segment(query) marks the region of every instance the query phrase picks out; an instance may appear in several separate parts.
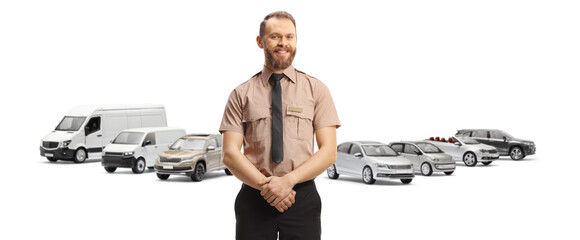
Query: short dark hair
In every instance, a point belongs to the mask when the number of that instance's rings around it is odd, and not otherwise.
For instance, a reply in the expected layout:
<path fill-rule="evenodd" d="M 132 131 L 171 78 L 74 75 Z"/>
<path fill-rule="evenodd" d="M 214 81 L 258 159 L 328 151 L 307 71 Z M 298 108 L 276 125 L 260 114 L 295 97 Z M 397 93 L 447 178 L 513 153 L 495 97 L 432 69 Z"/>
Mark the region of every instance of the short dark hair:
<path fill-rule="evenodd" d="M 259 34 L 262 39 L 263 37 L 265 32 L 266 22 L 268 20 L 271 18 L 276 18 L 287 19 L 291 20 L 295 28 L 296 28 L 296 25 L 295 20 L 291 14 L 287 12 L 283 11 L 275 11 L 277 12 L 273 12 L 267 15 L 261 23 L 260 25 L 260 29 Z"/>

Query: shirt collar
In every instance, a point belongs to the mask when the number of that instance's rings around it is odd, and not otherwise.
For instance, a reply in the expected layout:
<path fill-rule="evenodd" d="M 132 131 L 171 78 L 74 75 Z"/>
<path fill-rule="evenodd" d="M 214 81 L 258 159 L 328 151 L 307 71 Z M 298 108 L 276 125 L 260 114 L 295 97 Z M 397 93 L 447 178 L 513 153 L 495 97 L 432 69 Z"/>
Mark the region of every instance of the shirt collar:
<path fill-rule="evenodd" d="M 296 71 L 293 67 L 292 65 L 285 69 L 284 69 L 283 73 L 292 83 L 296 83 L 297 75 Z M 272 73 L 272 71 L 265 66 L 264 66 L 262 71 L 261 78 L 262 81 L 264 85 L 269 85 L 269 79 Z"/>

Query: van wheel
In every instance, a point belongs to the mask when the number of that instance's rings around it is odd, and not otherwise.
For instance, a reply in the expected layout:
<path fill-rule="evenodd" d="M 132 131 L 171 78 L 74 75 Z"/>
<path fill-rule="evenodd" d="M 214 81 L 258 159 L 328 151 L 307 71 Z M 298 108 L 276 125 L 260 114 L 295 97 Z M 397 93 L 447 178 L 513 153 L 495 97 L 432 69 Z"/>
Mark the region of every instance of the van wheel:
<path fill-rule="evenodd" d="M 114 173 L 116 171 L 117 167 L 104 167 L 105 170 L 109 173 Z"/>
<path fill-rule="evenodd" d="M 407 184 L 411 183 L 413 179 L 400 179 L 400 180 L 403 184 Z"/>
<path fill-rule="evenodd" d="M 198 161 L 195 167 L 193 174 L 192 172 L 191 178 L 192 180 L 198 182 L 203 180 L 205 173 L 205 167 L 203 163 Z"/>
<path fill-rule="evenodd" d="M 137 160 L 132 168 L 133 173 L 138 174 L 139 174 L 143 173 L 146 167 L 145 162 L 146 161 L 142 158 L 137 159 Z"/>
<path fill-rule="evenodd" d="M 445 175 L 449 175 L 453 174 L 454 171 L 448 171 L 443 173 L 447 174 Z"/>
<path fill-rule="evenodd" d="M 52 162 L 56 162 L 58 160 L 56 158 L 52 157 L 45 157 L 49 160 L 48 161 Z"/>
<path fill-rule="evenodd" d="M 169 178 L 170 174 L 167 174 L 157 173 L 157 177 L 162 180 L 167 180 Z"/>
<path fill-rule="evenodd" d="M 87 156 L 87 155 L 86 151 L 82 148 L 79 148 L 75 153 L 74 160 L 75 163 L 82 163 L 86 160 Z"/>
<path fill-rule="evenodd" d="M 228 175 L 233 175 L 231 171 L 230 170 L 226 168 L 225 170 L 224 168 L 224 170 L 227 176 Z"/>

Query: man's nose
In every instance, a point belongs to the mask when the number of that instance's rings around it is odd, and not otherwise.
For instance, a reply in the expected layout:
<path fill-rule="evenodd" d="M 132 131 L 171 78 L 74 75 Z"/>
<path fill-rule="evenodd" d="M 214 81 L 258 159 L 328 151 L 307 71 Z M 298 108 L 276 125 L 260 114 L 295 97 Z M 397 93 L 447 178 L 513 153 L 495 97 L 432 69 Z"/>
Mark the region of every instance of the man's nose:
<path fill-rule="evenodd" d="M 279 40 L 277 45 L 280 46 L 286 46 L 288 41 L 286 38 L 282 37 L 283 38 L 279 38 L 281 39 Z"/>

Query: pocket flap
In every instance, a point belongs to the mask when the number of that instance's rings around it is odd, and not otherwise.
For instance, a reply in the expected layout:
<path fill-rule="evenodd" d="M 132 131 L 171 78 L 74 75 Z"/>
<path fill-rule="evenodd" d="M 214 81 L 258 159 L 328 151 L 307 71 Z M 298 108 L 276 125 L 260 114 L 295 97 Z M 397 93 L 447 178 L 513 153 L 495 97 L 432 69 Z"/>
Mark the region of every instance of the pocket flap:
<path fill-rule="evenodd" d="M 251 122 L 255 121 L 259 119 L 271 117 L 270 107 L 256 106 L 249 106 L 248 108 L 244 109 L 242 118 L 242 122 Z"/>

